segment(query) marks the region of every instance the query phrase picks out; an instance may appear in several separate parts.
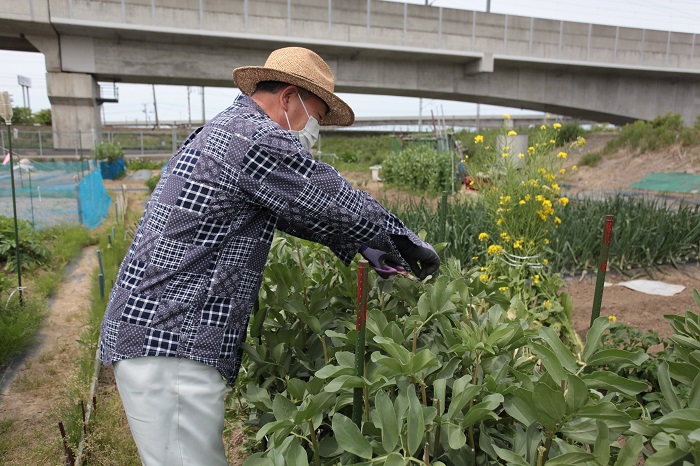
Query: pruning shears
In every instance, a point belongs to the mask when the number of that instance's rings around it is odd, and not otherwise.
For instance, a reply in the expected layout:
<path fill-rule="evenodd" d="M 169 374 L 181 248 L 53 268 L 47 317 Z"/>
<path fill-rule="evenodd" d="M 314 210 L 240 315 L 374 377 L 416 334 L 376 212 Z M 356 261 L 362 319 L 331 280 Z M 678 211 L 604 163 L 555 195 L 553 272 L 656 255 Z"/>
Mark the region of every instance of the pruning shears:
<path fill-rule="evenodd" d="M 371 268 L 381 277 L 385 279 L 389 278 L 395 275 L 399 275 L 404 277 L 413 281 L 418 281 L 418 278 L 409 273 L 401 264 L 400 266 L 392 255 L 379 250 L 362 246 L 360 252 L 368 261 Z"/>

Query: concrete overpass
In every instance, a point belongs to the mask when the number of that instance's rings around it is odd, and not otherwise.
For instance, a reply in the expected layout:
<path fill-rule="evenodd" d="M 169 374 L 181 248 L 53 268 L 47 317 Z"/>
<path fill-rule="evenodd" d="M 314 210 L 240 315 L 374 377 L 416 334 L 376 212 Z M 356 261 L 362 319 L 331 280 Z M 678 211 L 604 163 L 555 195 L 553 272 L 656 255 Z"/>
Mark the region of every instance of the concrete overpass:
<path fill-rule="evenodd" d="M 370 0 L 0 0 L 0 48 L 40 51 L 46 56 L 48 93 L 52 104 L 56 147 L 71 147 L 76 138 L 62 135 L 82 128 L 85 147 L 93 141 L 87 130 L 100 132 L 98 81 L 215 86 L 231 86 L 231 69 L 241 65 L 262 64 L 270 51 L 281 46 L 296 45 L 312 47 L 328 61 L 336 75 L 338 92 L 423 97 L 525 108 L 583 119 L 621 124 L 638 119 L 650 119 L 667 112 L 677 112 L 690 124 L 700 112 L 700 61 L 695 34 L 605 26 Z"/>

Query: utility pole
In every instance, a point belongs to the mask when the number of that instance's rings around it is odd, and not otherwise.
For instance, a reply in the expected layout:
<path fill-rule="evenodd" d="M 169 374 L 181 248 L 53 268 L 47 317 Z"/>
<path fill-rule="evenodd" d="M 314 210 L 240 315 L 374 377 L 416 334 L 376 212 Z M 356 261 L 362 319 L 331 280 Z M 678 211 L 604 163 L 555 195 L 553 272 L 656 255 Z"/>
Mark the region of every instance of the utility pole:
<path fill-rule="evenodd" d="M 148 114 L 147 104 L 145 102 L 143 105 L 143 110 L 145 117 L 145 121 L 147 127 L 149 123 Z"/>
<path fill-rule="evenodd" d="M 487 0 L 486 12 L 489 13 L 490 13 L 491 7 L 491 0 Z"/>
<path fill-rule="evenodd" d="M 205 113 L 205 90 L 204 86 L 201 87 L 202 101 L 202 125 L 204 125 L 206 120 Z"/>
<path fill-rule="evenodd" d="M 155 88 L 155 84 L 152 84 L 153 95 L 153 99 L 155 116 L 155 124 L 156 128 L 159 128 L 159 121 L 157 108 L 156 95 Z"/>
<path fill-rule="evenodd" d="M 191 115 L 191 100 L 190 96 L 191 90 L 190 86 L 187 86 L 187 93 L 188 113 L 188 127 L 190 130 L 192 126 Z"/>

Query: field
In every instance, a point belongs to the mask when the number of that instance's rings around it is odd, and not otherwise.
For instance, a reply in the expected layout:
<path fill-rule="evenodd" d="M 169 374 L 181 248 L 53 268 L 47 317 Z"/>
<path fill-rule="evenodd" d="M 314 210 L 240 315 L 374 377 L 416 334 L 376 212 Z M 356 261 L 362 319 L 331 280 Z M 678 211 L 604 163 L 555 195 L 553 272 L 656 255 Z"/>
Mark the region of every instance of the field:
<path fill-rule="evenodd" d="M 698 458 L 700 443 L 694 436 L 700 405 L 700 377 L 692 346 L 698 342 L 699 306 L 693 299 L 693 288 L 700 288 L 700 270 L 696 260 L 673 266 L 646 263 L 646 268 L 624 267 L 608 273 L 609 283 L 643 277 L 687 286 L 683 292 L 671 298 L 647 295 L 618 286 L 605 287 L 600 318 L 589 332 L 596 267 L 523 275 L 502 266 L 485 246 L 513 247 L 514 241 L 495 241 L 502 231 L 494 230 L 472 240 L 485 251 L 460 263 L 447 255 L 441 274 L 422 285 L 398 278 L 386 283 L 370 277 L 366 371 L 363 378 L 355 375 L 353 363 L 357 348 L 354 314 L 357 270 L 342 267 L 325 248 L 278 236 L 261 291 L 260 310 L 254 314 L 246 347 L 246 370 L 229 397 L 226 436 L 231 464 L 260 465 L 293 464 L 351 464 L 362 458 L 365 464 L 549 464 L 634 465 L 644 461 L 651 466 Z M 70 443 L 77 445 L 80 429 L 76 400 L 84 399 L 94 351 L 96 311 L 100 309 L 92 261 L 83 260 L 66 272 L 71 276 L 53 302 L 41 345 L 23 362 L 11 388 L 5 391 L 0 419 L 0 462 L 5 465 L 60 463 L 63 449 L 56 427 L 57 419 L 68 419 Z M 624 148 L 590 165 L 579 165 L 587 153 L 601 151 L 611 135 L 588 136 L 586 149 L 560 158 L 567 175 L 557 180 L 563 191 L 550 199 L 557 210 L 567 208 L 561 197 L 600 196 L 623 190 L 650 171 L 698 170 L 700 149 L 677 146 L 640 154 Z M 94 464 L 138 464 L 113 384 L 109 369 L 100 378 L 96 416 L 89 429 L 88 446 Z M 372 181 L 368 171 L 342 171 L 355 187 L 368 191 L 387 205 L 405 206 L 422 196 Z M 426 197 L 426 206 L 436 209 L 432 223 L 409 227 L 439 230 L 440 194 Z M 352 399 L 358 392 L 365 403 L 361 432 L 355 425 Z M 133 191 L 131 223 L 138 217 L 146 191 Z M 461 189 L 452 205 L 472 202 L 480 195 Z M 109 224 L 98 232 L 104 252 Z M 92 257 L 95 250 L 87 249 L 83 257 Z M 119 261 L 110 257 L 110 271 Z M 54 380 L 65 381 L 55 391 Z M 670 321 L 663 314 L 682 316 Z M 92 290 L 79 296 L 76 289 Z M 111 251 L 124 251 L 121 243 Z M 121 181 L 109 185 L 118 190 Z"/>

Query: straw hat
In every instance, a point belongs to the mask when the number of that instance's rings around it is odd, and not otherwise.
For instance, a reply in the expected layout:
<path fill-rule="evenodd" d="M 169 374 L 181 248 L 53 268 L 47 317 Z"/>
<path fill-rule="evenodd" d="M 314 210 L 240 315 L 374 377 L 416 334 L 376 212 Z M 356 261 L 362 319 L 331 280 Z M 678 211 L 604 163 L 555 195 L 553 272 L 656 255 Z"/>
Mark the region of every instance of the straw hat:
<path fill-rule="evenodd" d="M 329 112 L 319 123 L 324 126 L 350 126 L 354 121 L 354 113 L 347 103 L 334 94 L 334 77 L 332 71 L 323 59 L 311 50 L 299 47 L 289 47 L 273 51 L 269 56 L 264 66 L 254 66 L 240 67 L 233 70 L 233 77 L 234 83 L 245 95 L 251 95 L 260 81 L 278 81 L 298 86 L 312 93 L 322 99 L 329 106 Z"/>

